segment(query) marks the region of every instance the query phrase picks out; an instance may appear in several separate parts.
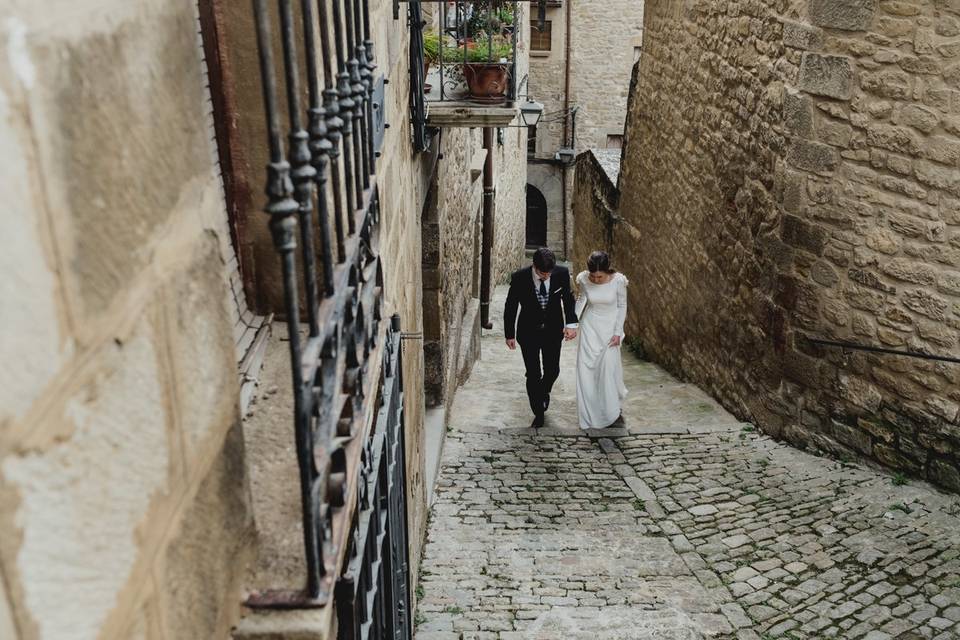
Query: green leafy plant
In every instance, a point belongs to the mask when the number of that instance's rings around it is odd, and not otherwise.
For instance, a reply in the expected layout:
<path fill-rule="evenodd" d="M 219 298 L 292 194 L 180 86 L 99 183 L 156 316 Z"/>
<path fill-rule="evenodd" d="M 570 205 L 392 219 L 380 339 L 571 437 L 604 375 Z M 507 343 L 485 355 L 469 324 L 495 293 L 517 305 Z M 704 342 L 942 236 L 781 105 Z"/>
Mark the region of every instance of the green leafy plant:
<path fill-rule="evenodd" d="M 440 61 L 440 50 L 443 49 L 443 58 L 448 58 L 453 57 L 449 50 L 457 48 L 452 37 L 445 35 L 443 36 L 431 29 L 423 32 L 423 56 L 425 60 L 431 64 L 435 64 Z"/>
<path fill-rule="evenodd" d="M 902 486 L 907 484 L 908 480 L 905 474 L 901 472 L 895 472 L 892 478 L 892 484 L 896 486 Z"/>
<path fill-rule="evenodd" d="M 512 44 L 500 38 L 495 37 L 491 39 L 486 38 L 472 43 L 468 43 L 466 50 L 467 63 L 497 63 L 502 59 L 510 59 L 513 52 Z"/>

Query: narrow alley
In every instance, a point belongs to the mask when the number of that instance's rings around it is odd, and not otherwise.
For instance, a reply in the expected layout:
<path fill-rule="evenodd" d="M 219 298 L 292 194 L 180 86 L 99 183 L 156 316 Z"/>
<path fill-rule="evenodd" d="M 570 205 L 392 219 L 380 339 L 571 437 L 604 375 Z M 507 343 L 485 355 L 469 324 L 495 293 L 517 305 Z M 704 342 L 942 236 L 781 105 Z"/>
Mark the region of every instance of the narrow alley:
<path fill-rule="evenodd" d="M 625 375 L 631 394 L 624 412 L 628 429 L 596 438 L 585 437 L 575 428 L 574 345 L 565 346 L 562 371 L 544 430 L 529 430 L 520 354 L 506 350 L 499 333 L 488 333 L 482 341 L 482 358 L 454 402 L 421 572 L 416 640 L 723 638 L 766 640 L 786 638 L 959 638 L 960 628 L 960 501 L 920 482 L 805 453 L 764 436 L 735 419 L 701 391 L 624 352 Z M 500 309 L 504 292 L 500 291 L 494 307 Z"/>

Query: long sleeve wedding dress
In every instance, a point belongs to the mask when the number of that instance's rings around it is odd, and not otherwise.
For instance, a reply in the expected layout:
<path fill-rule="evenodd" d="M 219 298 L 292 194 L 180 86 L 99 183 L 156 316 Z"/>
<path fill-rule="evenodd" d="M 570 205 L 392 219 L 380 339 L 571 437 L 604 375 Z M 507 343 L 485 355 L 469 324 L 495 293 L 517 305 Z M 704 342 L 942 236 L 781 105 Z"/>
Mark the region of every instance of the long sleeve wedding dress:
<path fill-rule="evenodd" d="M 588 271 L 583 271 L 575 278 L 579 288 L 576 311 L 580 321 L 580 330 L 577 360 L 577 396 L 580 429 L 605 428 L 613 424 L 621 415 L 622 400 L 628 395 L 623 380 L 621 348 L 609 345 L 613 336 L 624 338 L 624 327 L 627 305 L 627 279 L 623 274 L 615 273 L 609 282 L 602 284 L 595 284 L 590 281 Z"/>

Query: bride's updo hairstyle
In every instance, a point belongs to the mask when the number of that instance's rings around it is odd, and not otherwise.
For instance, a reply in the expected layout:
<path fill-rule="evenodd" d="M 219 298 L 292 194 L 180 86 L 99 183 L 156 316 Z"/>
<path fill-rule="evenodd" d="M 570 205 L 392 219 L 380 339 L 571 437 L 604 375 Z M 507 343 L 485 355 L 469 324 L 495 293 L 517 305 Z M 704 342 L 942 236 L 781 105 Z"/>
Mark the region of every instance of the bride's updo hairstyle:
<path fill-rule="evenodd" d="M 594 251 L 589 257 L 587 261 L 587 268 L 590 273 L 603 272 L 608 274 L 612 274 L 616 273 L 616 270 L 610 267 L 610 257 L 606 252 L 600 251 Z"/>

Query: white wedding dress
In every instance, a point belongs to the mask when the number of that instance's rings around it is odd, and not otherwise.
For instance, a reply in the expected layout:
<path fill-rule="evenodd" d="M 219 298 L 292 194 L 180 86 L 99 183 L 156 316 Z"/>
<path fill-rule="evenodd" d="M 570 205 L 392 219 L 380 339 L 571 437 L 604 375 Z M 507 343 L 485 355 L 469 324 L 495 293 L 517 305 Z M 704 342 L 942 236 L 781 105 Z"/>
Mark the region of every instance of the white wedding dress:
<path fill-rule="evenodd" d="M 618 335 L 623 339 L 627 304 L 627 279 L 623 274 L 615 273 L 610 281 L 604 284 L 593 284 L 589 279 L 589 272 L 583 271 L 576 278 L 579 291 L 576 307 L 579 323 L 579 340 L 577 356 L 577 396 L 580 429 L 607 428 L 620 417 L 622 402 L 628 393 L 624 384 L 620 347 L 613 347 L 609 344 L 613 336 Z"/>

